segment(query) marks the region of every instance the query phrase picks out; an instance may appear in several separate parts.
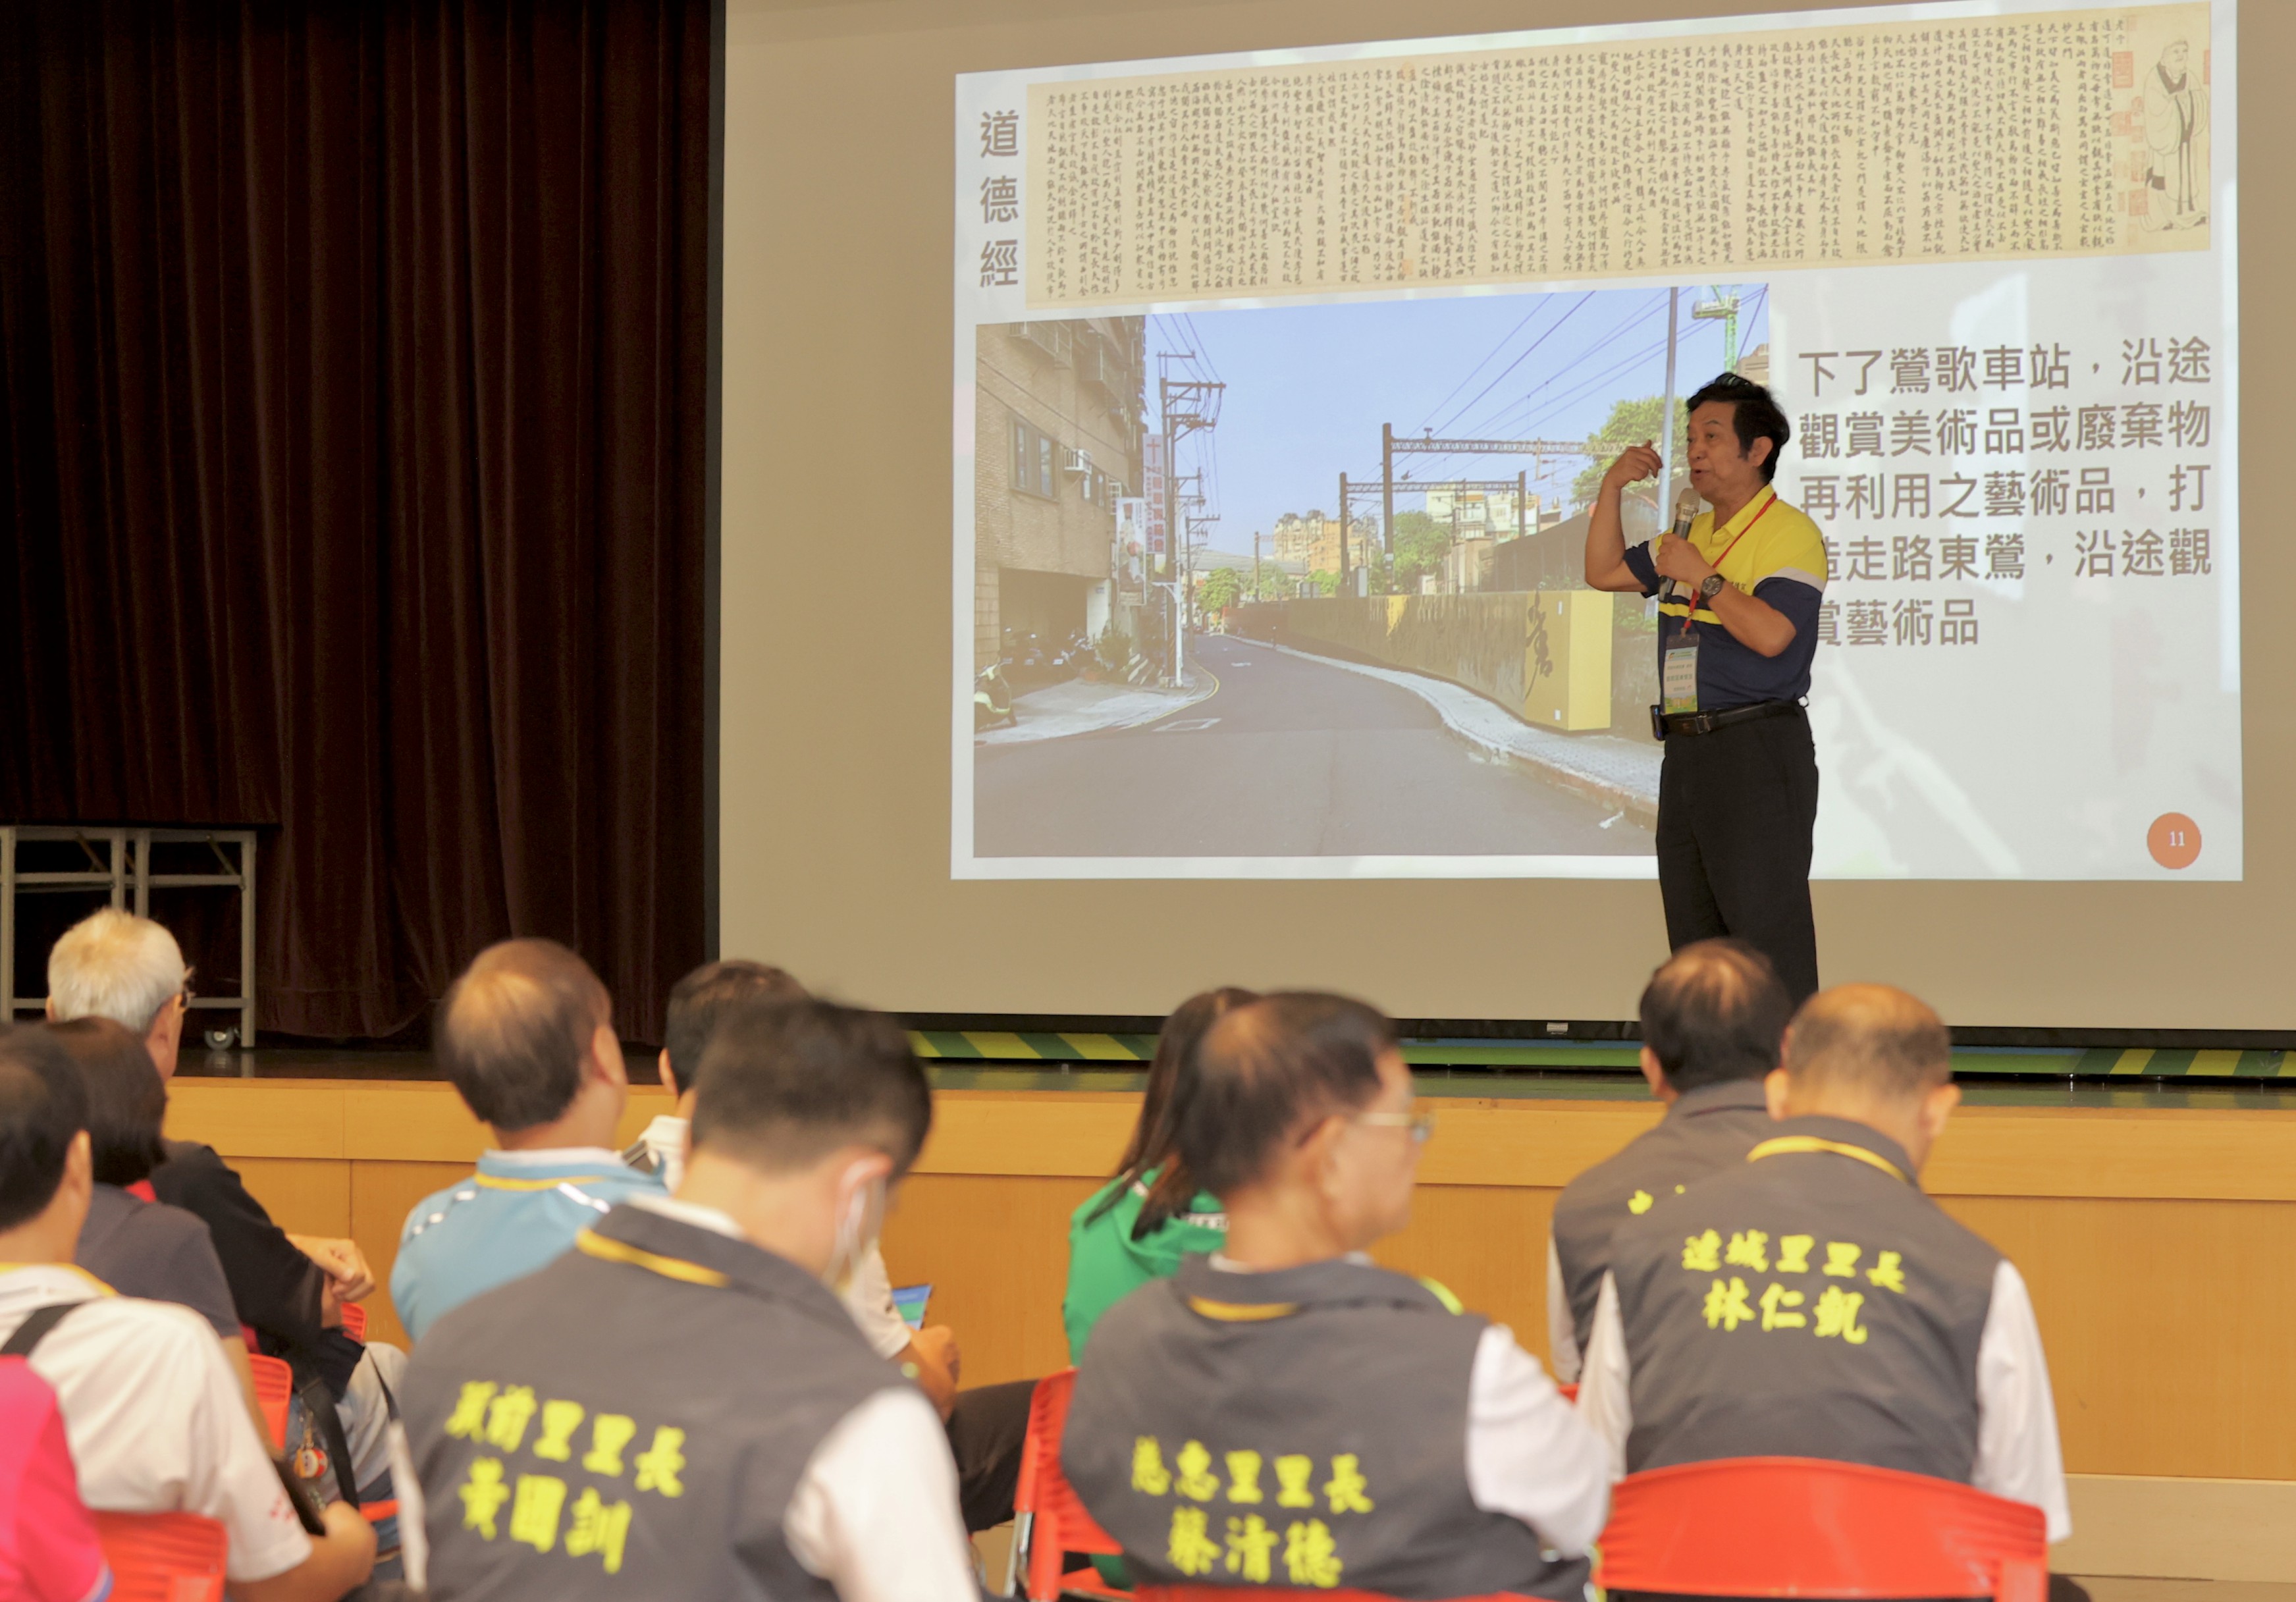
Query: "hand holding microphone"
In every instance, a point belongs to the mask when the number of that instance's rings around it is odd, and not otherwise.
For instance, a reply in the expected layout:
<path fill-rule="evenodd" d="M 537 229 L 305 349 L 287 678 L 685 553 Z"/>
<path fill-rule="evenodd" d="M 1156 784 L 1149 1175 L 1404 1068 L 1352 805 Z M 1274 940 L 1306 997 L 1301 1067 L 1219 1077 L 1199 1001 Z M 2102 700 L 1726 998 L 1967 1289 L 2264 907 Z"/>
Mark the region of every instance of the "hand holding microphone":
<path fill-rule="evenodd" d="M 1652 562 L 1660 575 L 1675 581 L 1677 591 L 1696 586 L 1714 571 L 1688 538 L 1690 529 L 1700 507 L 1701 498 L 1694 489 L 1685 487 L 1677 498 L 1675 522 L 1671 531 L 1662 532 L 1652 551 Z M 1678 592 L 1673 598 L 1684 598 Z"/>

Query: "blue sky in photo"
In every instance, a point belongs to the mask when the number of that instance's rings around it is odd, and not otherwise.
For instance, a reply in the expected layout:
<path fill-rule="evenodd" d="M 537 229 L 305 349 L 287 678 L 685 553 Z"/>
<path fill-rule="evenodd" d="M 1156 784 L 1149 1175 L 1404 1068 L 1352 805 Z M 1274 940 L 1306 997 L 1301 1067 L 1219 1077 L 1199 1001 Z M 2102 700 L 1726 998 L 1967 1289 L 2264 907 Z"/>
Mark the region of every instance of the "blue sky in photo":
<path fill-rule="evenodd" d="M 1176 376 L 1214 376 L 1226 384 L 1209 472 L 1220 520 L 1210 531 L 1212 548 L 1249 553 L 1254 530 L 1268 534 L 1283 512 L 1337 511 L 1339 473 L 1377 481 L 1382 423 L 1393 423 L 1398 434 L 1581 440 L 1601 426 L 1615 401 L 1663 392 L 1667 291 L 1641 289 L 1410 300 L 1159 315 L 1150 320 L 1149 352 L 1194 350 L 1197 362 L 1167 364 Z M 1712 290 L 1685 285 L 1678 315 L 1677 390 L 1685 394 L 1722 367 L 1723 325 L 1690 318 L 1691 307 Z M 1511 477 L 1535 465 L 1530 456 L 1412 456 L 1397 461 L 1419 479 Z M 1767 297 L 1759 284 L 1738 285 L 1742 353 L 1767 341 Z M 1550 508 L 1564 499 L 1584 460 L 1550 461 L 1544 488 Z M 1193 440 L 1182 448 L 1182 472 L 1194 471 L 1198 448 Z M 1158 364 L 1148 368 L 1152 421 Z M 1419 504 L 1398 496 L 1398 512 Z"/>

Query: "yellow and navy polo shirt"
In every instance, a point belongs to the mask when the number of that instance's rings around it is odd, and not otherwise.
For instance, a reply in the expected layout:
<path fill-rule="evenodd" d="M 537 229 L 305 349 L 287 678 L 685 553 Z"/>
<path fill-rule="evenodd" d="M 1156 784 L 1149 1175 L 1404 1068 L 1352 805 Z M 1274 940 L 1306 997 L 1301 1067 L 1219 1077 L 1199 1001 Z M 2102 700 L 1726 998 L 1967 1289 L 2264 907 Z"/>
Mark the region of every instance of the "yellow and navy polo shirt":
<path fill-rule="evenodd" d="M 1734 637 L 1711 611 L 1701 608 L 1696 614 L 1698 706 L 1704 712 L 1767 701 L 1797 699 L 1808 693 L 1817 637 L 1816 622 L 1828 573 L 1824 544 L 1818 528 L 1803 512 L 1782 501 L 1767 485 L 1720 529 L 1714 528 L 1710 511 L 1693 519 L 1688 538 L 1709 563 L 1727 553 L 1718 567 L 1726 582 L 1770 605 L 1794 625 L 1794 639 L 1781 654 L 1767 659 Z M 1625 551 L 1625 561 L 1647 596 L 1657 595 L 1664 583 L 1655 568 L 1651 545 L 1647 542 Z M 1660 604 L 1658 645 L 1662 670 L 1665 653 L 1680 634 L 1688 605 L 1668 598 Z"/>

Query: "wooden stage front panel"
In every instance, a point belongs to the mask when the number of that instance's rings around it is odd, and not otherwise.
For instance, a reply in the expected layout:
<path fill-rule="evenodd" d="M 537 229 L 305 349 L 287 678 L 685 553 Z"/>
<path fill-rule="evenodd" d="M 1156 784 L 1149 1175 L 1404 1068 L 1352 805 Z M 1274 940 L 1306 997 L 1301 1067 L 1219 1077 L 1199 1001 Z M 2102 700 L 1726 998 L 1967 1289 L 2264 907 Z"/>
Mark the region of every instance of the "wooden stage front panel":
<path fill-rule="evenodd" d="M 2030 1285 L 2050 1357 L 2068 1469 L 2086 1474 L 2296 1480 L 2296 1366 L 2285 1359 L 2296 1302 L 2296 1111 L 1979 1106 L 1957 1113 L 1924 1178 L 1932 1195 L 2016 1261 Z M 933 1282 L 932 1319 L 957 1329 L 967 1384 L 1028 1377 L 1067 1362 L 1060 1319 L 1068 1216 L 1113 1164 L 1134 1120 L 1137 1096 L 1108 1091 L 941 1091 L 935 1131 L 888 1225 L 884 1250 L 896 1283 Z M 168 1132 L 216 1146 L 289 1230 L 356 1237 L 386 1286 L 400 1225 L 417 1199 L 468 1174 L 485 1135 L 443 1083 L 176 1079 Z M 1423 1162 L 1414 1225 L 1379 1253 L 1382 1261 L 1444 1281 L 1472 1307 L 1509 1323 L 1528 1349 L 1546 1354 L 1544 1234 L 1559 1187 L 1657 1119 L 1646 1102 L 1446 1097 Z M 634 1087 L 624 1140 L 668 1106 L 660 1090 Z M 369 1306 L 376 1337 L 405 1340 L 383 1292 Z"/>

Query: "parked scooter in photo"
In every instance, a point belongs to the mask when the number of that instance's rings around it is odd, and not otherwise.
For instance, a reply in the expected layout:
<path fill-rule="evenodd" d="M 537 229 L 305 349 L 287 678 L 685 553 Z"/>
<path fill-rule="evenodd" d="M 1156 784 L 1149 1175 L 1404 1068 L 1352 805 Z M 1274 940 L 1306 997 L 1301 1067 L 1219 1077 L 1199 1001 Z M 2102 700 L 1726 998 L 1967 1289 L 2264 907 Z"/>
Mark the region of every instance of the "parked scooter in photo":
<path fill-rule="evenodd" d="M 1004 674 L 1002 662 L 991 662 L 977 673 L 973 699 L 976 732 L 1016 721 L 1012 686 Z"/>

